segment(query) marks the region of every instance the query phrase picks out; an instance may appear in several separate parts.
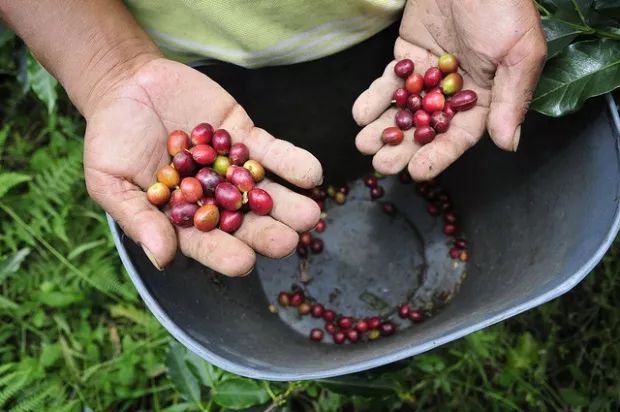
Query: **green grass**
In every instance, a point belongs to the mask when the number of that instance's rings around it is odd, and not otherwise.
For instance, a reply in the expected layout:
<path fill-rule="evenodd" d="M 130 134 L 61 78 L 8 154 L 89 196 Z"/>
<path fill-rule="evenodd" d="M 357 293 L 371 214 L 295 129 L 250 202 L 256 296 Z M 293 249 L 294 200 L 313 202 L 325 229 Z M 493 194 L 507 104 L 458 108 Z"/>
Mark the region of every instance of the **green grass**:
<path fill-rule="evenodd" d="M 611 411 L 620 409 L 620 245 L 616 243 L 591 275 L 567 295 L 534 310 L 410 360 L 378 370 L 339 379 L 315 382 L 267 383 L 240 378 L 208 365 L 176 344 L 143 306 L 122 268 L 101 210 L 88 198 L 83 182 L 81 161 L 83 122 L 64 97 L 54 98 L 55 83 L 42 75 L 16 40 L 0 32 L 0 194 L 0 410 L 29 411 L 85 410 L 106 411 L 216 411 L 261 405 L 255 410 L 358 411 L 409 410 L 570 410 Z M 38 79 L 35 89 L 27 79 Z"/>

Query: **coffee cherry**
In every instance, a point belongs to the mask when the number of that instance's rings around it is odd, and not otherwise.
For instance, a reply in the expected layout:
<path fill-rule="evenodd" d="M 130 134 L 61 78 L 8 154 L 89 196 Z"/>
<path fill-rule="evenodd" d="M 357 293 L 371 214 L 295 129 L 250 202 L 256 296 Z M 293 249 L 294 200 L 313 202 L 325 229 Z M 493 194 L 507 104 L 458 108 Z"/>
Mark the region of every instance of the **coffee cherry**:
<path fill-rule="evenodd" d="M 456 247 L 452 247 L 449 251 L 449 256 L 453 259 L 458 259 L 460 252 L 460 250 Z"/>
<path fill-rule="evenodd" d="M 239 229 L 243 222 L 244 216 L 242 212 L 237 210 L 238 211 L 223 210 L 220 214 L 219 226 L 220 230 L 228 233 L 232 233 Z"/>
<path fill-rule="evenodd" d="M 351 330 L 346 331 L 346 335 L 348 340 L 352 343 L 357 343 L 359 339 L 359 333 L 358 331 L 354 329 L 349 329 Z"/>
<path fill-rule="evenodd" d="M 213 164 L 213 168 L 216 172 L 222 176 L 225 176 L 230 166 L 230 162 L 227 156 L 222 155 L 218 155 L 220 156 L 217 156 Z"/>
<path fill-rule="evenodd" d="M 457 112 L 461 111 L 465 111 L 470 109 L 476 105 L 477 99 L 477 95 L 474 91 L 470 90 L 461 90 L 454 95 L 451 99 L 451 106 L 453 110 Z"/>
<path fill-rule="evenodd" d="M 467 251 L 466 250 L 462 250 L 459 255 L 459 260 L 465 262 L 469 259 L 469 255 Z"/>
<path fill-rule="evenodd" d="M 314 229 L 317 233 L 321 233 L 325 231 L 326 227 L 326 223 L 325 220 L 321 219 L 320 219 L 316 225 Z"/>
<path fill-rule="evenodd" d="M 370 193 L 372 201 L 373 200 L 378 199 L 382 197 L 384 194 L 384 189 L 382 186 L 378 186 L 376 187 L 371 189 Z"/>
<path fill-rule="evenodd" d="M 167 142 L 167 146 L 168 152 L 170 156 L 174 156 L 178 153 L 186 150 L 189 148 L 190 144 L 189 136 L 184 131 L 180 130 L 177 130 L 170 132 Z"/>
<path fill-rule="evenodd" d="M 332 335 L 338 331 L 338 329 L 336 325 L 334 323 L 330 322 L 326 322 L 324 326 L 326 332 Z"/>
<path fill-rule="evenodd" d="M 249 159 L 249 149 L 245 144 L 241 143 L 235 143 L 230 147 L 229 156 L 230 163 L 234 165 L 241 166 Z"/>
<path fill-rule="evenodd" d="M 406 78 L 413 73 L 414 69 L 415 66 L 413 61 L 409 59 L 403 59 L 396 63 L 394 67 L 394 72 L 398 77 L 402 78 Z"/>
<path fill-rule="evenodd" d="M 345 194 L 341 192 L 337 192 L 334 196 L 334 201 L 339 205 L 343 205 L 346 201 L 346 196 Z M 322 208 L 321 210 L 323 210 Z"/>
<path fill-rule="evenodd" d="M 165 185 L 169 188 L 172 189 L 178 186 L 180 182 L 180 176 L 177 170 L 173 166 L 167 165 L 163 165 L 159 170 L 157 174 L 157 181 Z"/>
<path fill-rule="evenodd" d="M 457 229 L 456 225 L 449 223 L 448 223 L 444 225 L 444 229 L 443 230 L 444 234 L 448 235 L 449 236 L 453 235 L 456 233 Z"/>
<path fill-rule="evenodd" d="M 194 177 L 184 177 L 180 184 L 180 188 L 183 195 L 187 202 L 191 203 L 195 203 L 203 197 L 203 191 L 202 186 L 199 180 Z"/>
<path fill-rule="evenodd" d="M 393 204 L 395 203 L 387 202 L 385 203 L 383 203 L 382 208 L 385 213 L 391 216 L 395 215 L 396 213 L 396 206 Z"/>
<path fill-rule="evenodd" d="M 327 309 L 329 310 L 325 310 L 323 314 L 323 319 L 327 322 L 333 322 L 335 319 L 336 315 L 334 311 Z"/>
<path fill-rule="evenodd" d="M 336 344 L 341 344 L 345 342 L 346 337 L 345 333 L 341 331 L 336 331 L 332 336 L 333 342 Z"/>
<path fill-rule="evenodd" d="M 346 195 L 348 195 L 350 189 L 349 189 L 348 185 L 344 184 L 338 188 L 338 192 L 342 193 Z"/>
<path fill-rule="evenodd" d="M 253 177 L 256 183 L 262 181 L 265 176 L 265 170 L 264 168 L 258 161 L 254 160 L 247 160 L 243 165 L 243 167 L 249 170 Z"/>
<path fill-rule="evenodd" d="M 373 330 L 375 329 L 379 329 L 381 324 L 381 320 L 379 317 L 375 316 L 368 319 L 368 325 L 369 329 Z"/>
<path fill-rule="evenodd" d="M 345 330 L 349 329 L 353 326 L 353 322 L 351 318 L 349 317 L 341 317 L 338 321 L 338 325 L 341 329 Z"/>
<path fill-rule="evenodd" d="M 372 189 L 378 185 L 378 181 L 376 177 L 374 176 L 369 176 L 365 178 L 364 182 L 366 186 Z"/>
<path fill-rule="evenodd" d="M 430 125 L 431 118 L 430 114 L 423 110 L 418 110 L 413 115 L 415 127 L 418 128 L 425 127 Z"/>
<path fill-rule="evenodd" d="M 177 226 L 184 227 L 190 227 L 193 223 L 193 219 L 194 215 L 198 209 L 198 206 L 192 203 L 183 203 L 171 207 L 169 216 L 172 223 Z"/>
<path fill-rule="evenodd" d="M 404 135 L 402 131 L 397 127 L 389 127 L 384 129 L 381 137 L 384 144 L 393 145 L 397 145 L 401 143 L 404 139 Z"/>
<path fill-rule="evenodd" d="M 449 53 L 445 53 L 439 57 L 438 62 L 438 68 L 444 73 L 455 73 L 458 69 L 459 63 L 457 58 L 453 55 Z"/>
<path fill-rule="evenodd" d="M 406 302 L 399 307 L 399 312 L 398 310 L 399 316 L 399 317 L 403 318 L 407 318 L 410 311 L 410 308 L 408 304 Z"/>
<path fill-rule="evenodd" d="M 195 170 L 195 163 L 190 153 L 186 151 L 180 151 L 173 157 L 172 162 L 176 170 L 177 170 L 181 177 L 189 176 L 193 174 Z"/>
<path fill-rule="evenodd" d="M 367 335 L 369 340 L 372 341 L 380 338 L 381 334 L 380 335 L 380 331 L 375 329 L 376 330 L 370 330 Z"/>
<path fill-rule="evenodd" d="M 316 342 L 319 342 L 323 340 L 324 334 L 322 330 L 318 328 L 313 328 L 310 333 L 310 339 Z"/>
<path fill-rule="evenodd" d="M 195 177 L 199 180 L 202 186 L 204 194 L 213 195 L 218 184 L 224 181 L 223 177 L 210 168 L 206 167 L 199 170 Z"/>
<path fill-rule="evenodd" d="M 147 191 L 147 198 L 150 203 L 156 206 L 161 206 L 167 203 L 171 196 L 170 189 L 164 183 L 158 182 L 150 186 Z"/>
<path fill-rule="evenodd" d="M 444 105 L 444 107 L 443 111 L 449 119 L 452 119 L 456 113 L 454 109 L 452 108 L 452 104 L 451 100 L 447 100 Z"/>
<path fill-rule="evenodd" d="M 238 210 L 242 205 L 242 196 L 238 189 L 235 186 L 228 182 L 222 182 L 216 187 L 215 194 L 215 198 L 217 203 L 221 208 L 232 211 Z"/>
<path fill-rule="evenodd" d="M 324 308 L 323 305 L 316 303 L 313 306 L 312 304 L 311 312 L 311 316 L 315 318 L 320 318 L 322 317 L 324 312 Z"/>
<path fill-rule="evenodd" d="M 368 322 L 365 320 L 358 320 L 355 325 L 355 330 L 356 330 L 360 333 L 365 333 L 369 328 Z"/>
<path fill-rule="evenodd" d="M 448 95 L 452 95 L 461 90 L 463 86 L 463 77 L 458 73 L 451 73 L 444 77 L 440 83 L 440 87 L 444 94 Z"/>
<path fill-rule="evenodd" d="M 405 88 L 409 93 L 416 94 L 420 94 L 424 86 L 424 78 L 421 74 L 417 73 L 413 73 L 406 79 L 405 84 Z"/>
<path fill-rule="evenodd" d="M 386 322 L 381 323 L 380 328 L 379 328 L 381 336 L 389 336 L 394 334 L 396 330 L 395 326 L 392 322 L 388 321 L 384 321 Z"/>
<path fill-rule="evenodd" d="M 318 238 L 314 238 L 310 244 L 310 248 L 313 254 L 318 254 L 322 252 L 324 247 L 324 243 L 322 239 Z"/>
<path fill-rule="evenodd" d="M 431 89 L 439 84 L 442 78 L 442 73 L 439 68 L 435 67 L 431 67 L 425 72 L 424 77 L 424 85 L 427 89 Z"/>
<path fill-rule="evenodd" d="M 435 133 L 434 129 L 429 126 L 417 128 L 414 133 L 414 138 L 415 142 L 421 145 L 424 145 L 433 141 L 435 137 Z"/>
<path fill-rule="evenodd" d="M 278 303 L 282 306 L 284 307 L 289 306 L 291 297 L 289 293 L 285 292 L 280 292 L 278 296 Z"/>
<path fill-rule="evenodd" d="M 467 243 L 465 239 L 459 238 L 460 239 L 456 239 L 454 245 L 460 249 L 464 249 L 467 247 Z"/>
<path fill-rule="evenodd" d="M 406 107 L 409 94 L 408 91 L 402 88 L 399 88 L 394 91 L 393 95 L 393 99 L 395 102 L 396 106 L 402 108 Z"/>
<path fill-rule="evenodd" d="M 210 143 L 213 133 L 213 128 L 210 124 L 206 123 L 200 123 L 193 128 L 191 132 L 191 141 L 194 146 L 206 144 Z"/>
<path fill-rule="evenodd" d="M 311 311 L 311 305 L 305 301 L 298 306 L 298 311 L 299 315 L 304 316 L 310 313 Z"/>
<path fill-rule="evenodd" d="M 430 93 L 426 94 L 422 100 L 422 106 L 424 110 L 428 113 L 432 113 L 438 111 L 442 111 L 445 103 L 445 98 L 443 94 L 439 93 Z"/>
<path fill-rule="evenodd" d="M 300 258 L 306 258 L 308 254 L 308 250 L 307 247 L 300 244 L 298 244 L 297 249 L 296 248 L 297 253 Z"/>
<path fill-rule="evenodd" d="M 419 95 L 415 94 L 412 94 L 408 97 L 407 102 L 407 108 L 412 112 L 410 113 L 414 113 L 422 107 L 422 99 Z"/>
<path fill-rule="evenodd" d="M 441 111 L 437 111 L 432 113 L 431 117 L 431 121 L 430 125 L 435 129 L 436 133 L 442 133 L 446 132 L 449 128 L 450 124 L 450 120 L 449 116 L 445 113 Z"/>
<path fill-rule="evenodd" d="M 218 154 L 223 155 L 228 154 L 231 146 L 231 136 L 225 129 L 219 129 L 214 131 L 211 144 Z"/>
<path fill-rule="evenodd" d="M 310 245 L 312 241 L 312 236 L 310 232 L 303 232 L 300 236 L 299 244 L 305 247 L 311 246 Z"/>
<path fill-rule="evenodd" d="M 254 188 L 248 192 L 248 203 L 250 208 L 255 214 L 260 215 L 266 215 L 270 213 L 273 206 L 273 202 L 271 197 L 265 190 L 258 188 Z"/>
<path fill-rule="evenodd" d="M 421 310 L 417 309 L 415 310 L 411 310 L 408 315 L 409 319 L 415 323 L 418 323 L 424 320 L 424 316 Z"/>
<path fill-rule="evenodd" d="M 395 122 L 397 127 L 402 130 L 407 130 L 413 127 L 413 118 L 412 113 L 406 110 L 400 110 L 396 113 L 395 118 Z"/>
<path fill-rule="evenodd" d="M 212 164 L 215 160 L 217 155 L 216 151 L 210 146 L 206 144 L 200 144 L 202 145 L 197 145 L 192 148 L 191 151 L 192 156 L 195 162 L 201 165 L 208 165 Z"/>
<path fill-rule="evenodd" d="M 206 232 L 213 230 L 217 226 L 220 216 L 219 210 L 217 206 L 213 205 L 204 205 L 198 208 L 193 217 L 194 225 L 198 230 Z"/>
<path fill-rule="evenodd" d="M 236 166 L 230 166 L 229 170 L 234 167 L 230 181 L 233 184 L 242 192 L 248 192 L 255 187 L 255 183 L 253 177 L 250 172 L 246 169 L 242 167 Z"/>
<path fill-rule="evenodd" d="M 290 305 L 293 306 L 297 307 L 302 304 L 305 300 L 305 294 L 301 291 L 297 291 L 292 294 L 290 300 Z"/>
<path fill-rule="evenodd" d="M 172 207 L 178 204 L 187 203 L 187 202 L 182 193 L 180 189 L 177 189 L 172 192 L 170 197 L 169 206 Z"/>

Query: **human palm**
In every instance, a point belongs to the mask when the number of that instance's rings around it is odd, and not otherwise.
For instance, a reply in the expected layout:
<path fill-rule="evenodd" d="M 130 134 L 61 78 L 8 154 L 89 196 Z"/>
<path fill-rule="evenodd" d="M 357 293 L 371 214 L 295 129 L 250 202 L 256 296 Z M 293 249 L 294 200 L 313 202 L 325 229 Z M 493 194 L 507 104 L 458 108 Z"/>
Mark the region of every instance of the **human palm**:
<path fill-rule="evenodd" d="M 374 155 L 373 167 L 384 174 L 393 174 L 407 167 L 414 179 L 425 180 L 434 177 L 446 168 L 479 140 L 486 128 L 496 145 L 506 150 L 516 150 L 519 142 L 521 124 L 545 60 L 546 46 L 539 16 L 531 0 L 498 1 L 494 0 L 408 0 L 394 49 L 395 60 L 388 64 L 382 76 L 376 80 L 362 93 L 353 106 L 353 115 L 358 124 L 365 126 L 356 137 L 356 146 L 364 154 Z M 429 144 L 421 146 L 412 141 L 414 129 L 405 132 L 405 140 L 398 146 L 382 145 L 381 134 L 383 129 L 394 124 L 395 108 L 389 108 L 393 91 L 405 83 L 392 72 L 397 59 L 410 58 L 415 62 L 417 72 L 423 73 L 428 68 L 436 65 L 438 56 L 447 52 L 455 54 L 459 59 L 464 79 L 464 89 L 474 90 L 478 95 L 477 105 L 469 111 L 459 113 L 452 120 L 448 131 L 439 135 Z"/>
<path fill-rule="evenodd" d="M 85 152 L 85 176 L 89 193 L 119 224 L 127 235 L 144 247 L 145 251 L 158 267 L 162 267 L 171 261 L 178 247 L 185 254 L 222 273 L 230 275 L 243 275 L 253 268 L 255 260 L 255 252 L 272 257 L 284 257 L 294 250 L 298 241 L 297 232 L 311 229 L 318 220 L 320 212 L 315 202 L 267 179 L 259 185 L 270 193 L 275 203 L 270 216 L 247 215 L 241 227 L 233 236 L 218 229 L 205 233 L 193 228 L 174 228 L 163 213 L 149 203 L 143 190 L 153 183 L 158 167 L 170 162 L 166 147 L 167 134 L 174 129 L 188 130 L 200 122 L 210 122 L 214 127 L 227 129 L 233 137 L 233 142 L 243 142 L 249 147 L 252 158 L 258 160 L 270 171 L 300 187 L 309 188 L 319 184 L 323 176 L 320 164 L 310 153 L 282 140 L 276 139 L 264 130 L 254 126 L 248 115 L 224 89 L 204 75 L 182 64 L 160 58 L 151 61 L 105 94 L 87 117 Z"/>

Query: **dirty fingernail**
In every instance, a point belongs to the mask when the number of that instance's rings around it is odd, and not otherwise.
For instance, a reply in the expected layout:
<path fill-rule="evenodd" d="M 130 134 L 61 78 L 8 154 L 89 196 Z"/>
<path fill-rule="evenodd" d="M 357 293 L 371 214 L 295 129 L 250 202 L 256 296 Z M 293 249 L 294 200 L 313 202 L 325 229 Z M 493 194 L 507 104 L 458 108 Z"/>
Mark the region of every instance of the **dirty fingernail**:
<path fill-rule="evenodd" d="M 513 151 L 515 151 L 516 152 L 520 141 L 521 129 L 521 125 L 518 125 L 516 129 L 513 138 Z"/>
<path fill-rule="evenodd" d="M 254 269 L 254 267 L 252 267 L 248 272 L 240 276 L 241 277 L 245 277 L 252 273 Z"/>
<path fill-rule="evenodd" d="M 163 271 L 163 269 L 159 264 L 154 256 L 151 252 L 146 246 L 142 245 L 141 246 L 145 254 L 150 261 L 153 265 L 158 271 Z"/>

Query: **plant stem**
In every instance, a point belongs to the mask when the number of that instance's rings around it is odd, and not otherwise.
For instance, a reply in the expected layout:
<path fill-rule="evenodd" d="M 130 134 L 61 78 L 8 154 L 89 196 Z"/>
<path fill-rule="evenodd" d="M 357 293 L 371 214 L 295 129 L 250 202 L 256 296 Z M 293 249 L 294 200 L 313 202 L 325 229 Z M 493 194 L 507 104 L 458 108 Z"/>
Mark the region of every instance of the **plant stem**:
<path fill-rule="evenodd" d="M 571 0 L 572 3 L 579 16 L 580 19 L 584 26 L 589 27 L 581 10 L 581 9 L 577 3 L 576 0 Z"/>
<path fill-rule="evenodd" d="M 536 7 L 540 13 L 544 14 L 544 16 L 551 16 L 551 12 L 550 12 L 541 4 L 537 1 L 535 0 L 534 3 Z"/>

